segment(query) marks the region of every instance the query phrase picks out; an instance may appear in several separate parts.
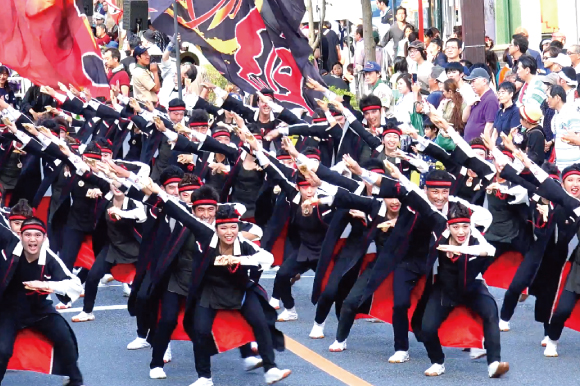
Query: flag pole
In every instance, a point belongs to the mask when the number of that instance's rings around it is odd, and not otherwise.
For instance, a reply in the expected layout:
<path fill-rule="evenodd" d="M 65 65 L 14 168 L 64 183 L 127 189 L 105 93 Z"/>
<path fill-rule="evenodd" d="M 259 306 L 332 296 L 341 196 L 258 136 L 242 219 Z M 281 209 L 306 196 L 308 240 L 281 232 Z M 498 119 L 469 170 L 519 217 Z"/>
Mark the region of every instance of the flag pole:
<path fill-rule="evenodd" d="M 176 58 L 176 69 L 178 89 L 178 97 L 181 102 L 182 99 L 182 87 L 181 72 L 180 45 L 178 39 L 178 24 L 177 13 L 178 7 L 177 0 L 175 0 L 173 5 L 174 23 L 174 32 L 175 40 L 174 42 Z"/>

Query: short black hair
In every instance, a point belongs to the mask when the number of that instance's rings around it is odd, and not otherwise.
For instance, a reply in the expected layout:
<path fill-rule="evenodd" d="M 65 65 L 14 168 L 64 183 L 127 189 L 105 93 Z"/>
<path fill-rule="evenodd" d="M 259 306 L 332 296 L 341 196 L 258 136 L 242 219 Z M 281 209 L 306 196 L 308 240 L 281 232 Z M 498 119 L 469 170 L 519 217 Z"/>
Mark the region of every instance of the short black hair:
<path fill-rule="evenodd" d="M 550 175 L 555 175 L 560 176 L 560 172 L 556 164 L 549 162 L 544 162 L 541 167 L 542 169 L 543 170 Z"/>
<path fill-rule="evenodd" d="M 120 51 L 116 48 L 109 48 L 104 52 L 110 52 L 112 58 L 117 60 L 118 61 L 122 60 L 121 59 L 121 55 Z"/>
<path fill-rule="evenodd" d="M 454 42 L 456 43 L 458 48 L 461 49 L 462 47 L 462 41 L 460 39 L 456 38 L 451 38 L 447 40 L 446 45 L 450 43 Z"/>
<path fill-rule="evenodd" d="M 191 202 L 194 203 L 197 201 L 202 200 L 212 200 L 218 202 L 219 202 L 219 194 L 216 190 L 216 189 L 208 185 L 203 185 L 198 189 L 193 192 L 191 196 Z"/>
<path fill-rule="evenodd" d="M 402 56 L 397 56 L 394 61 L 394 72 L 397 73 L 408 73 L 408 63 L 407 58 L 406 58 Z"/>
<path fill-rule="evenodd" d="M 431 43 L 437 44 L 441 49 L 443 48 L 443 44 L 442 40 L 438 37 L 431 39 Z"/>
<path fill-rule="evenodd" d="M 526 53 L 529 47 L 529 42 L 527 38 L 524 35 L 520 34 L 514 34 L 512 37 L 515 46 L 518 46 L 519 49 L 522 54 Z"/>
<path fill-rule="evenodd" d="M 401 6 L 399 6 L 396 10 L 395 14 L 399 12 L 397 11 L 403 10 L 406 16 L 407 16 L 407 12 L 406 8 L 405 8 Z"/>
<path fill-rule="evenodd" d="M 537 73 L 537 62 L 532 56 L 525 54 L 518 59 L 518 64 L 522 64 L 521 65 L 523 69 L 529 68 L 531 74 L 534 75 Z"/>
<path fill-rule="evenodd" d="M 566 104 L 566 93 L 562 86 L 558 85 L 552 85 L 548 90 L 549 96 L 554 97 L 559 96 L 564 104 L 565 102 Z"/>
<path fill-rule="evenodd" d="M 361 35 L 359 36 L 364 37 L 363 32 L 363 25 L 358 25 L 356 29 L 356 34 Z"/>
<path fill-rule="evenodd" d="M 332 66 L 331 68 L 333 68 L 337 65 L 339 65 L 342 69 L 343 67 L 342 63 L 338 62 L 335 62 Z"/>
<path fill-rule="evenodd" d="M 237 211 L 233 205 L 221 205 L 217 207 L 216 216 L 216 220 L 231 219 L 239 218 L 240 216 L 239 212 Z"/>
<path fill-rule="evenodd" d="M 175 165 L 168 165 L 161 173 L 159 179 L 162 185 L 166 184 L 164 183 L 173 178 L 179 178 L 179 179 L 183 178 L 184 174 L 183 170 L 179 167 Z"/>
<path fill-rule="evenodd" d="M 18 201 L 16 205 L 13 206 L 10 210 L 10 212 L 9 217 L 14 216 L 23 216 L 29 218 L 33 217 L 34 213 L 32 208 L 29 204 L 27 199 L 22 198 Z"/>
<path fill-rule="evenodd" d="M 458 218 L 471 218 L 472 213 L 471 209 L 470 209 L 461 203 L 459 202 L 453 202 L 455 203 L 450 203 L 447 216 L 448 220 L 450 220 Z"/>
<path fill-rule="evenodd" d="M 555 47 L 561 50 L 564 48 L 563 43 L 557 40 L 553 40 L 550 44 L 551 47 Z"/>
<path fill-rule="evenodd" d="M 468 68 L 470 69 L 473 65 L 474 64 L 470 61 L 466 59 L 461 59 L 460 62 L 463 66 Z"/>
<path fill-rule="evenodd" d="M 562 49 L 554 46 L 549 46 L 544 52 L 544 54 L 547 53 L 549 54 L 550 58 L 555 58 L 560 52 L 561 54 Z"/>
<path fill-rule="evenodd" d="M 515 95 L 516 91 L 516 88 L 514 83 L 508 81 L 504 81 L 499 85 L 498 90 L 502 90 L 502 89 L 512 93 Z"/>
<path fill-rule="evenodd" d="M 570 172 L 580 172 L 580 165 L 578 162 L 567 167 L 562 170 L 562 177 L 564 177 Z"/>
<path fill-rule="evenodd" d="M 366 95 L 361 98 L 359 102 L 359 106 L 361 110 L 369 106 L 382 106 L 382 103 L 379 97 L 375 96 L 377 95 Z"/>
<path fill-rule="evenodd" d="M 434 169 L 427 173 L 425 180 L 425 182 L 430 181 L 451 182 L 452 184 L 455 180 L 455 176 L 454 178 L 449 172 L 442 170 Z M 443 187 L 446 188 L 450 188 L 448 187 Z"/>

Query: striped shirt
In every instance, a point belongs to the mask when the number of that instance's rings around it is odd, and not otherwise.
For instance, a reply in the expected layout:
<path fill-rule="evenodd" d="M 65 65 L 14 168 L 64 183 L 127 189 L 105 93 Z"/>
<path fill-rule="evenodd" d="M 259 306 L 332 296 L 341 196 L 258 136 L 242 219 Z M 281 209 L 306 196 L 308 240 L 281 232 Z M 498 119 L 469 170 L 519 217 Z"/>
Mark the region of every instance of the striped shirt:
<path fill-rule="evenodd" d="M 552 119 L 552 131 L 554 134 L 554 143 L 556 155 L 556 164 L 560 170 L 573 164 L 580 162 L 580 151 L 578 147 L 566 143 L 562 141 L 563 135 L 568 132 L 580 133 L 580 113 L 575 105 L 566 103 L 560 110 L 555 113 Z"/>
<path fill-rule="evenodd" d="M 534 77 L 531 82 L 527 82 L 523 85 L 518 97 L 517 106 L 527 105 L 535 103 L 539 108 L 547 97 L 545 92 L 543 83 L 539 77 Z"/>

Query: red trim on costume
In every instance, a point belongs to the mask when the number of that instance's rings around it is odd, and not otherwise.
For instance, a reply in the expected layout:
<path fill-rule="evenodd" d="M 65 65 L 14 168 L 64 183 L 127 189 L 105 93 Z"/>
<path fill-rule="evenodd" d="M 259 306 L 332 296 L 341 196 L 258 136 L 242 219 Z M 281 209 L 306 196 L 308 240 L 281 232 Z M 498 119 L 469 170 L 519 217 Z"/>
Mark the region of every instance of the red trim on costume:
<path fill-rule="evenodd" d="M 327 120 L 327 119 L 323 117 L 321 118 L 316 118 L 312 119 L 312 122 L 315 123 L 326 122 Z"/>
<path fill-rule="evenodd" d="M 207 122 L 192 122 L 188 124 L 190 125 L 188 126 L 193 127 L 207 126 L 210 124 Z"/>
<path fill-rule="evenodd" d="M 371 110 L 379 110 L 383 107 L 382 106 L 376 105 L 369 105 L 371 106 L 367 106 L 363 108 L 362 107 L 362 112 L 365 112 Z"/>
<path fill-rule="evenodd" d="M 21 215 L 10 215 L 9 217 L 9 221 L 24 220 L 26 220 L 28 217 Z"/>
<path fill-rule="evenodd" d="M 502 151 L 503 154 L 507 156 L 511 159 L 514 160 L 514 156 L 511 152 L 507 151 L 503 150 L 505 151 Z"/>
<path fill-rule="evenodd" d="M 205 205 L 212 205 L 217 206 L 218 204 L 218 202 L 214 200 L 208 199 L 203 199 L 201 200 L 197 200 L 192 203 L 192 206 Z"/>
<path fill-rule="evenodd" d="M 102 158 L 102 156 L 100 154 L 88 153 L 83 153 L 82 155 L 87 158 L 99 160 L 103 159 Z"/>
<path fill-rule="evenodd" d="M 180 192 L 187 191 L 191 191 L 196 190 L 200 188 L 200 186 L 190 184 L 192 185 L 185 185 L 178 188 L 179 193 Z"/>
<path fill-rule="evenodd" d="M 217 131 L 212 134 L 213 139 L 214 138 L 216 138 L 220 136 L 224 136 L 231 137 L 231 134 L 227 131 Z"/>
<path fill-rule="evenodd" d="M 263 138 L 263 136 L 258 134 L 254 134 L 254 138 L 257 140 L 262 140 Z"/>
<path fill-rule="evenodd" d="M 45 227 L 39 224 L 27 224 L 21 227 L 21 233 L 22 233 L 28 230 L 38 230 L 45 234 L 46 234 L 46 230 Z"/>
<path fill-rule="evenodd" d="M 227 218 L 223 219 L 218 219 L 216 220 L 216 224 L 231 223 L 237 223 L 239 222 L 239 218 Z"/>
<path fill-rule="evenodd" d="M 458 223 L 469 223 L 471 222 L 470 218 L 453 218 L 455 219 L 450 219 L 447 221 L 448 225 L 450 225 Z"/>
<path fill-rule="evenodd" d="M 62 130 L 66 132 L 67 130 L 67 128 L 63 125 L 59 125 L 60 130 Z"/>
<path fill-rule="evenodd" d="M 580 171 L 572 170 L 574 171 L 570 171 L 563 175 L 562 180 L 563 181 L 568 177 L 572 175 L 580 175 Z"/>
<path fill-rule="evenodd" d="M 452 183 L 453 182 L 447 181 L 426 181 L 425 184 L 426 186 L 430 186 L 439 187 L 437 186 L 444 187 L 451 187 Z"/>
<path fill-rule="evenodd" d="M 549 178 L 550 177 L 554 179 L 559 181 L 560 180 L 560 176 L 555 174 L 549 174 Z"/>
<path fill-rule="evenodd" d="M 108 153 L 112 154 L 113 153 L 112 149 L 105 148 L 101 148 L 101 152 Z"/>
<path fill-rule="evenodd" d="M 179 183 L 181 180 L 182 179 L 178 177 L 169 178 L 169 179 L 163 183 L 163 186 L 167 186 L 168 184 L 175 183 Z"/>

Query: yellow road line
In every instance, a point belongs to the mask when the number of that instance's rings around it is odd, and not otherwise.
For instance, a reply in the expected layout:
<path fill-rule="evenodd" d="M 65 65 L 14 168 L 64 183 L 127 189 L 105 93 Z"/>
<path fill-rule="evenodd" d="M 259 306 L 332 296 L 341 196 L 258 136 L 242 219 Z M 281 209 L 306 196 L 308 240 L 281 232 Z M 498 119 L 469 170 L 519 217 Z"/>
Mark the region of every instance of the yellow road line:
<path fill-rule="evenodd" d="M 315 366 L 348 386 L 374 386 L 342 368 L 289 337 L 285 334 L 285 347 L 294 354 Z"/>

